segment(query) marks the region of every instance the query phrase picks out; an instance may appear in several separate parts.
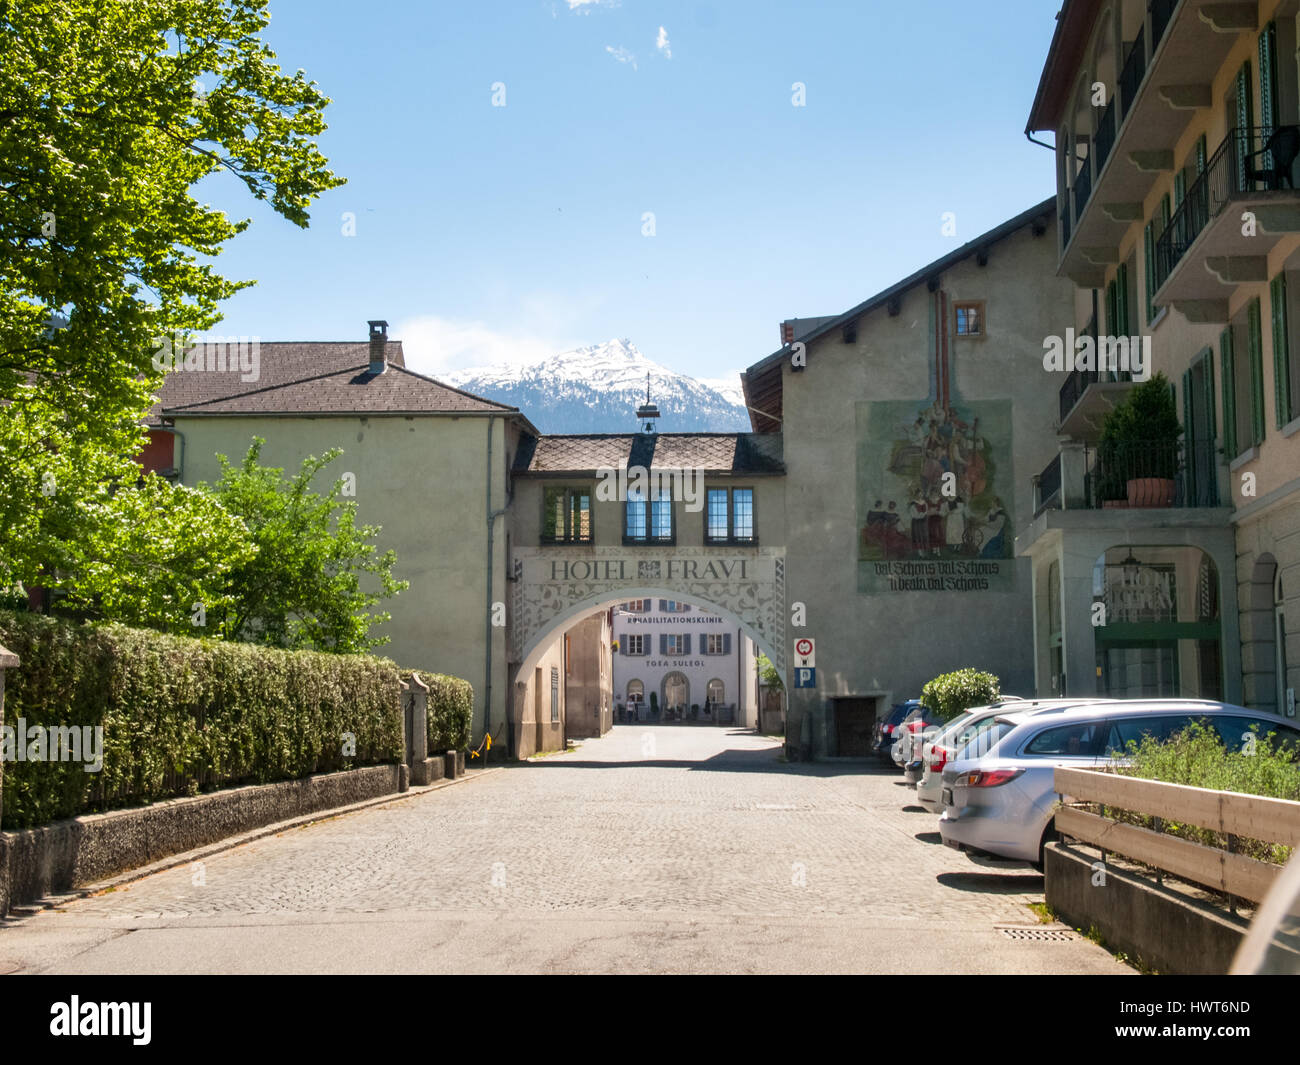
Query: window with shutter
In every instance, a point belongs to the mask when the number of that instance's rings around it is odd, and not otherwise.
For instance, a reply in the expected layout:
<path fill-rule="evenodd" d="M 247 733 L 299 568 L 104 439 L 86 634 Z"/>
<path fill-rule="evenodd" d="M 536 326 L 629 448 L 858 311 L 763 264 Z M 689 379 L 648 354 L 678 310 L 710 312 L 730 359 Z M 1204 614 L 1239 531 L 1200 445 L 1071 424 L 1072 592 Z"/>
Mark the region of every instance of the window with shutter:
<path fill-rule="evenodd" d="M 1275 382 L 1274 386 L 1275 398 L 1276 426 L 1280 429 L 1287 424 L 1295 414 L 1291 409 L 1290 350 L 1287 311 L 1287 289 L 1285 273 L 1279 273 L 1271 284 L 1272 334 Z"/>
<path fill-rule="evenodd" d="M 731 634 L 724 634 L 723 639 L 723 648 L 722 653 L 728 656 L 731 652 L 731 641 L 732 639 Z"/>
<path fill-rule="evenodd" d="M 1276 47 L 1276 26 L 1271 22 L 1260 34 L 1258 44 L 1260 71 L 1260 117 L 1259 140 L 1260 147 L 1268 140 L 1277 124 L 1277 76 L 1275 59 Z M 1265 153 L 1261 160 L 1261 165 L 1265 170 L 1272 167 L 1271 153 Z"/>
<path fill-rule="evenodd" d="M 1181 170 L 1174 174 L 1174 182 L 1173 205 L 1175 209 L 1183 202 L 1185 195 L 1186 180 L 1184 171 Z"/>
<path fill-rule="evenodd" d="M 692 642 L 690 634 L 685 634 L 681 637 L 682 643 L 681 653 L 688 656 L 691 652 L 691 644 Z"/>
<path fill-rule="evenodd" d="M 1127 336 L 1131 334 L 1128 288 L 1128 270 L 1126 264 L 1120 264 L 1117 269 L 1116 277 L 1117 293 L 1117 314 L 1118 328 L 1114 336 Z"/>
<path fill-rule="evenodd" d="M 1250 351 L 1251 423 L 1253 445 L 1257 446 L 1263 442 L 1265 433 L 1265 413 L 1264 409 L 1261 313 L 1259 301 L 1257 297 L 1250 304 L 1248 314 Z"/>
<path fill-rule="evenodd" d="M 1222 331 L 1220 339 L 1221 373 L 1223 384 L 1223 430 L 1225 454 L 1229 460 L 1235 459 L 1238 454 L 1236 426 L 1236 415 L 1235 384 L 1236 378 L 1232 328 L 1230 325 Z"/>
<path fill-rule="evenodd" d="M 1199 138 L 1196 145 L 1196 169 L 1198 177 L 1205 172 L 1207 157 L 1207 142 L 1206 135 L 1202 134 Z"/>
<path fill-rule="evenodd" d="M 1251 134 L 1253 123 L 1253 109 L 1250 64 L 1247 60 L 1239 70 L 1236 83 L 1237 161 L 1237 190 L 1246 190 L 1248 186 L 1246 176 L 1246 157 L 1252 150 Z"/>

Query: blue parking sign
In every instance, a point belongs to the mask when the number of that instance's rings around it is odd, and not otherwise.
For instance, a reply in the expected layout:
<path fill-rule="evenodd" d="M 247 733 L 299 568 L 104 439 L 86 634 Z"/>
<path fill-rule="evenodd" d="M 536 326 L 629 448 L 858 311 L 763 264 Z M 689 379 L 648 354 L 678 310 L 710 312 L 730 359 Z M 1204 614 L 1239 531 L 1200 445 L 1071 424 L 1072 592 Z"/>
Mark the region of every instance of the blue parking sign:
<path fill-rule="evenodd" d="M 815 668 L 811 667 L 797 667 L 795 671 L 795 688 L 816 688 L 815 673 Z"/>

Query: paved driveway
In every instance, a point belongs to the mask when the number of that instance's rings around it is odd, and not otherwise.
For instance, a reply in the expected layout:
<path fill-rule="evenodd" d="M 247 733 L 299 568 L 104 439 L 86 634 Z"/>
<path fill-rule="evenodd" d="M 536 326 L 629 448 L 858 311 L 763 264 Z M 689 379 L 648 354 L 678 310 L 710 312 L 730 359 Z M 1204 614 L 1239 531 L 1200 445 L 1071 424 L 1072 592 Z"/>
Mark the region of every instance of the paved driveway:
<path fill-rule="evenodd" d="M 1042 878 L 1029 871 L 1005 873 L 981 869 L 940 845 L 935 817 L 908 805 L 912 794 L 896 774 L 859 763 L 785 765 L 778 741 L 721 728 L 626 725 L 569 753 L 485 773 L 480 778 L 269 837 L 205 859 L 201 878 L 187 865 L 0 927 L 0 969 L 83 973 L 519 971 L 532 972 L 1129 972 L 1091 942 L 1014 938 L 998 925 L 1035 925 L 1026 902 L 1041 901 Z"/>

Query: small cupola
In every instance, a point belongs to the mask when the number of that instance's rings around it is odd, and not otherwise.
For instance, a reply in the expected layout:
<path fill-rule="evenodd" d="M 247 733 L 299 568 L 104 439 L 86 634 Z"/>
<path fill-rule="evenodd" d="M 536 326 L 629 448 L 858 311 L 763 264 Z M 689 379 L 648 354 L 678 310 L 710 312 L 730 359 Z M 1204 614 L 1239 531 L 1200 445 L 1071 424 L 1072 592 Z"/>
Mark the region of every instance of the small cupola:
<path fill-rule="evenodd" d="M 647 372 L 646 402 L 637 408 L 637 417 L 639 421 L 643 422 L 642 431 L 648 433 L 656 433 L 655 421 L 661 416 L 657 406 L 650 401 L 650 374 Z"/>

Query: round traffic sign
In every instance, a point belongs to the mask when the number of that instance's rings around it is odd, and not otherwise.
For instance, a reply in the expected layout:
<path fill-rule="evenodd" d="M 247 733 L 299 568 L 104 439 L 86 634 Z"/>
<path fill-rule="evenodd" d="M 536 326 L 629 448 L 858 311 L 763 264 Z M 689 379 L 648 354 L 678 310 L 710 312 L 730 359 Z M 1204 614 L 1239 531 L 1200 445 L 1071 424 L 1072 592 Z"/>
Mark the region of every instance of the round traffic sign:
<path fill-rule="evenodd" d="M 813 653 L 813 640 L 806 638 L 801 638 L 796 641 L 795 646 L 796 653 L 800 656 L 805 657 Z"/>

